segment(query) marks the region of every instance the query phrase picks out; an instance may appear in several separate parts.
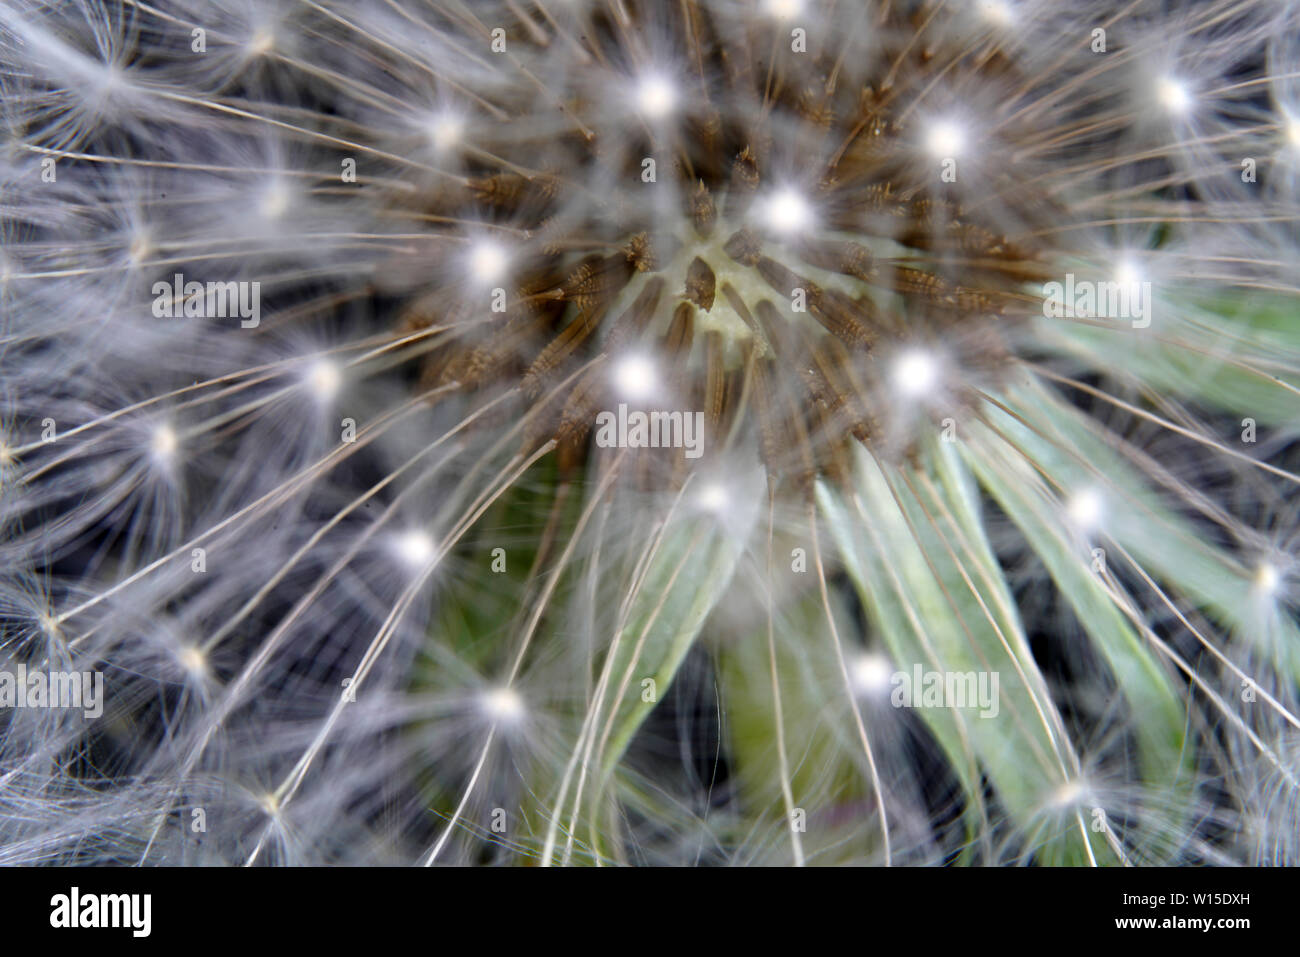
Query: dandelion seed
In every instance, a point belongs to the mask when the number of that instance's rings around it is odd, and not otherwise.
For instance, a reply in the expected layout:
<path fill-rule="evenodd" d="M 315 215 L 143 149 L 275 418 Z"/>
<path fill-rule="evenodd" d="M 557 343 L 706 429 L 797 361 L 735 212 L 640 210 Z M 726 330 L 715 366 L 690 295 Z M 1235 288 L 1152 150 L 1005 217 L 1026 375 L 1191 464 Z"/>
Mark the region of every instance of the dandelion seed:
<path fill-rule="evenodd" d="M 411 529 L 400 534 L 393 543 L 397 557 L 411 570 L 422 570 L 431 562 L 436 552 L 436 546 L 431 536 L 425 531 L 418 529 Z"/>
<path fill-rule="evenodd" d="M 812 211 L 805 199 L 792 189 L 782 189 L 767 199 L 763 206 L 763 220 L 766 226 L 775 233 L 790 234 L 805 231 L 812 223 Z"/>
<path fill-rule="evenodd" d="M 138 265 L 148 260 L 155 253 L 150 236 L 145 232 L 140 232 L 133 236 L 129 248 L 128 254 L 132 264 Z"/>
<path fill-rule="evenodd" d="M 949 158 L 959 156 L 965 146 L 966 138 L 964 130 L 958 123 L 950 120 L 936 120 L 931 123 L 927 130 L 925 140 L 926 149 L 936 158 Z"/>
<path fill-rule="evenodd" d="M 1254 0 L 1199 10 L 1117 3 L 1081 12 L 1008 0 L 927 4 L 696 0 L 689 3 L 289 4 L 282 18 L 244 0 L 222 4 L 0 3 L 1 149 L 7 166 L 0 237 L 0 612 L 12 654 L 113 675 L 102 719 L 86 724 L 22 713 L 0 730 L 0 864 L 219 863 L 828 864 L 1295 864 L 1299 626 L 1290 594 L 1300 365 L 1294 224 L 1300 7 Z M 1108 296 L 1162 279 L 1159 330 L 1075 315 L 1039 316 L 1041 287 L 1097 272 Z M 994 708 L 927 706 L 882 722 L 895 659 L 923 663 L 952 689 L 997 687 Z M 179 802 L 259 781 L 201 840 L 174 823 Z M 153 284 L 187 288 L 180 317 L 151 314 Z M 1116 826 L 1099 831 L 1092 781 L 1103 781 Z M 597 420 L 627 405 L 613 454 Z M 481 825 L 511 806 L 509 837 Z"/>
<path fill-rule="evenodd" d="M 433 118 L 429 126 L 429 139 L 437 153 L 445 153 L 460 144 L 464 135 L 465 125 L 464 120 L 459 116 L 448 113 L 442 113 Z"/>
<path fill-rule="evenodd" d="M 1104 516 L 1104 501 L 1097 489 L 1087 488 L 1079 491 L 1070 499 L 1067 508 L 1067 515 L 1072 526 L 1082 533 L 1092 532 L 1101 524 Z"/>
<path fill-rule="evenodd" d="M 920 398 L 932 394 L 939 379 L 939 363 L 930 353 L 915 348 L 904 352 L 893 362 L 893 383 L 900 394 L 908 398 Z"/>
<path fill-rule="evenodd" d="M 890 688 L 892 671 L 888 660 L 879 655 L 867 653 L 860 655 L 851 662 L 850 672 L 853 685 L 858 692 L 866 696 L 877 697 L 882 695 Z"/>
<path fill-rule="evenodd" d="M 698 504 L 703 510 L 716 514 L 724 513 L 731 502 L 731 498 L 726 487 L 719 482 L 710 482 L 702 487 L 697 497 Z"/>
<path fill-rule="evenodd" d="M 150 442 L 150 452 L 155 462 L 160 466 L 169 467 L 173 464 L 180 445 L 178 435 L 170 425 L 164 423 L 155 427 L 152 432 Z"/>
<path fill-rule="evenodd" d="M 1285 136 L 1287 142 L 1292 149 L 1300 150 L 1300 119 L 1292 116 L 1288 116 L 1284 124 Z"/>
<path fill-rule="evenodd" d="M 1155 90 L 1156 96 L 1161 105 L 1173 115 L 1182 116 L 1189 112 L 1193 103 L 1192 96 L 1187 87 L 1182 81 L 1172 77 L 1163 77 L 1157 80 Z"/>
<path fill-rule="evenodd" d="M 199 678 L 206 676 L 208 669 L 207 657 L 200 648 L 194 645 L 184 645 L 178 652 L 177 658 L 181 666 L 190 677 Z"/>
<path fill-rule="evenodd" d="M 1122 258 L 1115 270 L 1115 281 L 1126 287 L 1132 288 L 1139 285 L 1143 280 L 1142 272 L 1133 260 L 1129 258 Z"/>
<path fill-rule="evenodd" d="M 631 355 L 623 358 L 615 364 L 613 371 L 613 382 L 620 395 L 627 399 L 635 401 L 650 399 L 655 395 L 658 389 L 658 378 L 654 364 L 649 358 L 641 355 Z"/>
<path fill-rule="evenodd" d="M 328 404 L 335 397 L 342 383 L 342 374 L 337 364 L 327 359 L 318 359 L 311 364 L 304 377 L 304 383 L 319 404 Z"/>
<path fill-rule="evenodd" d="M 1118 284 L 1121 291 L 1121 296 L 1127 296 L 1130 311 L 1137 309 L 1144 302 L 1143 285 L 1147 280 L 1144 272 L 1135 260 L 1126 256 L 1119 261 L 1114 274 L 1114 281 Z M 1151 316 L 1146 316 L 1145 319 L 1149 320 Z"/>
<path fill-rule="evenodd" d="M 260 28 L 250 36 L 248 43 L 249 54 L 253 56 L 263 56 L 271 52 L 275 46 L 275 35 L 270 29 Z"/>
<path fill-rule="evenodd" d="M 497 687 L 484 692 L 481 698 L 481 702 L 484 712 L 494 721 L 504 724 L 516 724 L 521 720 L 525 712 L 524 702 L 520 695 L 513 689 L 508 687 Z"/>
<path fill-rule="evenodd" d="M 766 0 L 764 9 L 769 16 L 778 20 L 789 20 L 799 15 L 803 10 L 803 0 Z"/>
<path fill-rule="evenodd" d="M 671 82 L 664 77 L 657 74 L 652 74 L 641 79 L 637 85 L 636 98 L 638 110 L 649 119 L 659 119 L 668 115 L 676 106 L 677 94 Z"/>
<path fill-rule="evenodd" d="M 1271 597 L 1276 593 L 1281 583 L 1281 577 L 1277 569 L 1273 564 L 1266 562 L 1260 565 L 1256 571 L 1254 582 L 1254 586 L 1257 593 L 1264 597 Z"/>
<path fill-rule="evenodd" d="M 289 208 L 291 203 L 291 192 L 287 185 L 279 182 L 274 182 L 262 193 L 258 206 L 258 213 L 264 220 L 275 221 L 282 217 Z"/>
<path fill-rule="evenodd" d="M 470 250 L 469 265 L 471 276 L 476 283 L 487 286 L 496 283 L 504 276 L 509 262 L 508 257 L 503 247 L 492 241 L 482 240 L 475 243 Z"/>
<path fill-rule="evenodd" d="M 1006 27 L 1012 25 L 1015 21 L 1015 10 L 1011 3 L 1006 0 L 978 0 L 977 6 L 981 15 L 989 22 L 1000 27 Z"/>
<path fill-rule="evenodd" d="M 37 619 L 38 626 L 43 634 L 52 639 L 61 639 L 63 633 L 59 625 L 57 617 L 51 613 L 44 611 L 38 614 Z"/>

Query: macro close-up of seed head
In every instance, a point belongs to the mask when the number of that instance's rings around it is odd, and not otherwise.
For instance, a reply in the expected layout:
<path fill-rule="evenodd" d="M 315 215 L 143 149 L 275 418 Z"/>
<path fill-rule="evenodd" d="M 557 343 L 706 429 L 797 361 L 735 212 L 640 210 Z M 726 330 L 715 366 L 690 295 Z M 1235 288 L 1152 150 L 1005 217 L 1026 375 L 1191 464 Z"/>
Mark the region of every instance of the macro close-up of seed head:
<path fill-rule="evenodd" d="M 1053 0 L 0 0 L 0 862 L 9 865 L 1293 865 L 1300 856 L 1300 515 L 1300 4 L 1275 0 L 1064 4 Z"/>

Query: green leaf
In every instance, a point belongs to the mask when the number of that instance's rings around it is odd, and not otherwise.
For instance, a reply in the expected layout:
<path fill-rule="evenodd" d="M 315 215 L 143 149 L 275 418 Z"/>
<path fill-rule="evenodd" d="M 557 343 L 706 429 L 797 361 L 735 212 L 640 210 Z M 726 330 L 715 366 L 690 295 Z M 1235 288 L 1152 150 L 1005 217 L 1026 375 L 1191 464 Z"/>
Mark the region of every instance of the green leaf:
<path fill-rule="evenodd" d="M 997 674 L 999 686 L 998 709 L 923 707 L 917 711 L 938 740 L 971 799 L 981 793 L 983 773 L 991 779 L 999 799 L 1024 833 L 1035 835 L 1032 849 L 1038 862 L 1086 863 L 1090 854 L 1105 863 L 1115 859 L 1102 838 L 1083 827 L 1085 809 L 1057 804 L 1075 777 L 1075 764 L 1043 680 L 1033 660 L 1006 583 L 983 534 L 969 480 L 959 459 L 942 450 L 930 453 L 919 468 L 909 467 L 910 486 L 901 471 L 883 469 L 868 454 L 859 452 L 856 493 L 847 497 L 822 484 L 817 493 L 849 572 L 898 670 L 909 671 L 918 664 L 925 671 Z"/>

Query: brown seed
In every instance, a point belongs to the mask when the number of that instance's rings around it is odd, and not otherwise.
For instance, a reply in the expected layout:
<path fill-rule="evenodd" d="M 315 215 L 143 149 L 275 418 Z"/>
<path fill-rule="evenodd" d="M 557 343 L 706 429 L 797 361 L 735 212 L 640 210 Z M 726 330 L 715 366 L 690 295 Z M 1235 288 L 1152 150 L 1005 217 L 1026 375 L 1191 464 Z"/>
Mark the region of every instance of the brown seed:
<path fill-rule="evenodd" d="M 800 257 L 810 264 L 826 270 L 837 272 L 866 281 L 872 275 L 873 261 L 872 253 L 862 244 L 850 241 L 830 240 L 803 244 L 799 250 Z"/>
<path fill-rule="evenodd" d="M 618 319 L 614 325 L 606 345 L 606 351 L 615 351 L 629 340 L 639 337 L 653 318 L 666 285 L 666 280 L 661 276 L 656 276 L 647 281 L 646 285 L 633 303 Z"/>
<path fill-rule="evenodd" d="M 684 359 L 690 350 L 693 338 L 694 316 L 694 306 L 689 302 L 680 302 L 675 310 L 667 332 L 663 340 L 663 347 L 670 361 L 677 362 Z"/>
<path fill-rule="evenodd" d="M 716 223 L 717 213 L 716 206 L 710 192 L 701 179 L 691 199 L 691 215 L 695 230 L 701 238 L 707 238 L 711 235 Z"/>
<path fill-rule="evenodd" d="M 705 338 L 706 373 L 704 409 L 709 426 L 715 430 L 721 420 L 725 403 L 727 382 L 723 362 L 723 353 L 724 345 L 722 335 L 715 331 L 707 334 Z"/>
<path fill-rule="evenodd" d="M 653 271 L 658 266 L 647 232 L 636 233 L 623 249 L 624 254 L 629 264 L 638 272 L 644 272 Z"/>
<path fill-rule="evenodd" d="M 724 251 L 729 257 L 743 265 L 751 267 L 755 265 L 761 256 L 762 242 L 754 232 L 746 228 L 742 228 L 731 236 L 724 245 Z"/>
<path fill-rule="evenodd" d="M 684 296 L 689 300 L 707 312 L 711 310 L 715 298 L 716 286 L 716 277 L 711 267 L 701 257 L 696 257 L 689 265 L 686 278 Z"/>
<path fill-rule="evenodd" d="M 931 273 L 905 266 L 894 266 L 890 275 L 890 285 L 898 294 L 920 296 L 935 301 L 941 301 L 949 292 L 948 284 L 941 278 Z"/>

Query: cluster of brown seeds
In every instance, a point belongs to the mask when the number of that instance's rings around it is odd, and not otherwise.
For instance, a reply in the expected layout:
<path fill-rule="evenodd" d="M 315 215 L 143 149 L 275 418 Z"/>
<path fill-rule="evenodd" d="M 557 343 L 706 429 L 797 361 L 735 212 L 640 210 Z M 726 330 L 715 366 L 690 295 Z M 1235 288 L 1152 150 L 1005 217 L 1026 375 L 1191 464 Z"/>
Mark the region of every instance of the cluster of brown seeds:
<path fill-rule="evenodd" d="M 454 321 L 469 327 L 429 359 L 424 384 L 469 390 L 516 386 L 534 414 L 530 443 L 556 442 L 562 469 L 573 470 L 588 456 L 595 415 L 621 401 L 610 384 L 609 360 L 634 347 L 652 356 L 671 386 L 674 408 L 704 411 L 710 450 L 752 437 L 772 477 L 805 488 L 813 477 L 843 475 L 850 442 L 899 451 L 883 423 L 895 402 L 881 357 L 910 343 L 947 343 L 961 369 L 995 370 L 1007 360 L 1003 326 L 1039 308 L 1041 299 L 1023 292 L 1026 282 L 1045 279 L 1044 248 L 1011 238 L 998 225 L 1014 221 L 1027 233 L 1043 211 L 1031 198 L 1010 196 L 996 203 L 998 223 L 987 217 L 988 203 L 968 214 L 959 191 L 941 181 L 939 163 L 919 150 L 904 117 L 911 98 L 937 70 L 1002 82 L 1010 67 L 993 51 L 945 62 L 941 50 L 905 46 L 878 58 L 885 71 L 874 83 L 849 83 L 844 66 L 847 48 L 823 56 L 790 54 L 757 36 L 740 51 L 691 3 L 678 26 L 697 89 L 672 138 L 646 128 L 643 141 L 610 146 L 593 120 L 564 142 L 572 165 L 532 174 L 484 168 L 434 203 L 446 218 L 507 224 L 528 239 L 529 257 L 513 264 L 503 311 L 489 312 L 484 299 L 445 310 L 458 296 L 449 293 L 411 312 L 408 329 Z M 809 228 L 785 233 L 766 228 L 761 207 L 794 165 L 818 174 L 802 178 L 813 217 Z M 569 192 L 583 190 L 584 171 L 603 167 L 617 151 L 629 189 L 577 224 L 560 214 Z M 666 232 L 655 204 L 635 201 L 666 185 L 680 196 L 682 230 Z M 671 178 L 664 183 L 644 183 L 635 159 L 672 151 Z M 585 38 L 596 58 L 605 59 L 602 43 L 619 43 L 616 23 Z M 897 23 L 901 37 L 915 24 Z M 951 402 L 962 403 L 958 381 Z"/>

